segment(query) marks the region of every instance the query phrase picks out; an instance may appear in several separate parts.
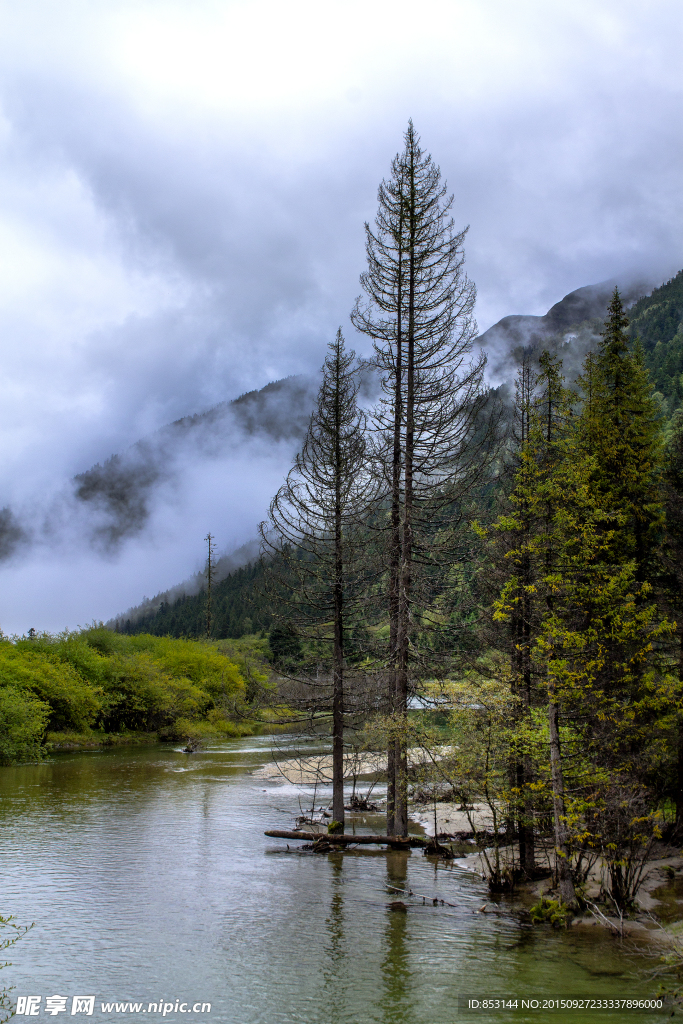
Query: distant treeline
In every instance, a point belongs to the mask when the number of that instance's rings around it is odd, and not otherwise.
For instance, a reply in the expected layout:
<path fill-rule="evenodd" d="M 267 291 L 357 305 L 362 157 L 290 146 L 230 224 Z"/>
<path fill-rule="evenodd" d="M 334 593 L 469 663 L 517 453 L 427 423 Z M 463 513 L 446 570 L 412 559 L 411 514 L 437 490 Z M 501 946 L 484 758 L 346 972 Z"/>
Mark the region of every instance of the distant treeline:
<path fill-rule="evenodd" d="M 262 589 L 263 566 L 257 561 L 231 573 L 212 588 L 211 636 L 216 639 L 233 638 L 269 630 L 273 619 L 271 606 Z M 119 619 L 114 627 L 117 632 L 128 634 L 148 633 L 157 636 L 198 638 L 206 635 L 207 593 L 203 588 L 198 594 L 182 597 L 171 603 L 163 602 L 157 610 L 133 619 Z"/>

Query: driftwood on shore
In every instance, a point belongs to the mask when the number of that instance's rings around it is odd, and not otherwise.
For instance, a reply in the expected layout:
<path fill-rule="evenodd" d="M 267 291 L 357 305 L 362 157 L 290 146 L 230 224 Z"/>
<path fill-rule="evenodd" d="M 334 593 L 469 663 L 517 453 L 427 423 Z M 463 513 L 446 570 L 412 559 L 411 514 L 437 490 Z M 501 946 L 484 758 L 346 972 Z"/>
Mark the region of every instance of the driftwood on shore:
<path fill-rule="evenodd" d="M 309 832 L 301 830 L 267 830 L 264 835 L 274 838 L 289 839 L 315 843 L 323 839 L 328 844 L 349 845 L 363 844 L 368 845 L 385 845 L 398 848 L 419 847 L 424 847 L 428 841 L 425 837 L 411 836 L 406 837 L 382 835 L 360 835 L 319 832 Z"/>

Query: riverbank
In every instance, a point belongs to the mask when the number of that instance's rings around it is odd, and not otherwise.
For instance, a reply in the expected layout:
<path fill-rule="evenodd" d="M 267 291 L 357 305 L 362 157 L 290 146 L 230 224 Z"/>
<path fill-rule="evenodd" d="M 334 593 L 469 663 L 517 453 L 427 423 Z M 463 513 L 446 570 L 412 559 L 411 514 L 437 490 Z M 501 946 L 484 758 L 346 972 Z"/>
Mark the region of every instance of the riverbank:
<path fill-rule="evenodd" d="M 636 898 L 636 908 L 630 916 L 621 918 L 600 900 L 607 873 L 607 864 L 599 857 L 589 872 L 583 889 L 584 897 L 596 907 L 593 912 L 577 915 L 567 921 L 572 928 L 585 929 L 602 928 L 622 937 L 660 942 L 670 946 L 678 946 L 683 939 L 683 852 L 678 845 L 661 842 L 654 846 L 653 855 L 643 868 L 643 880 Z M 487 804 L 476 804 L 465 810 L 452 803 L 436 802 L 436 833 L 447 842 L 446 837 L 473 831 L 490 831 L 493 826 L 492 812 Z M 515 894 L 526 909 L 537 904 L 544 898 L 556 899 L 557 895 L 552 886 L 552 842 L 540 845 L 536 858 L 540 867 L 547 863 L 547 873 L 536 881 L 518 883 Z M 412 806 L 410 820 L 420 824 L 430 836 L 435 832 L 435 805 Z M 458 859 L 461 864 L 485 879 L 488 872 L 483 852 L 477 850 Z M 500 855 L 503 864 L 515 865 L 518 861 L 518 849 L 515 843 L 501 848 Z"/>
<path fill-rule="evenodd" d="M 152 744 L 160 742 L 158 734 L 142 732 L 125 734 L 107 733 L 98 733 L 94 731 L 81 733 L 71 732 L 48 732 L 44 746 L 49 753 L 70 752 L 81 750 L 109 748 L 115 746 L 135 746 L 143 744 Z"/>
<path fill-rule="evenodd" d="M 660 842 L 644 869 L 644 879 L 637 897 L 635 911 L 629 916 L 620 918 L 601 898 L 608 866 L 600 859 L 592 866 L 583 889 L 584 896 L 595 908 L 587 913 L 567 916 L 566 925 L 574 930 L 600 930 L 625 938 L 663 944 L 676 951 L 683 942 L 683 850 Z M 475 848 L 474 832 L 492 832 L 494 825 L 491 809 L 486 803 L 476 803 L 465 808 L 453 802 L 436 801 L 436 804 L 411 804 L 409 818 L 429 835 L 437 834 L 442 842 L 454 839 L 457 864 L 484 880 L 489 876 L 484 852 Z M 285 782 L 295 785 L 331 786 L 331 755 L 317 754 L 274 761 L 252 772 L 255 779 Z M 517 882 L 514 893 L 514 901 L 519 911 L 526 912 L 545 901 L 558 899 L 552 885 L 552 869 L 553 849 L 551 840 L 539 843 L 537 857 L 541 876 L 532 882 Z M 345 778 L 372 775 L 386 770 L 385 758 L 380 754 L 346 755 L 345 762 Z M 500 848 L 499 854 L 502 864 L 512 868 L 519 862 L 516 843 Z M 493 904 L 483 904 L 482 913 L 493 911 Z M 666 911 L 666 920 L 660 916 L 664 907 Z M 321 818 L 320 827 L 324 828 L 325 822 Z M 384 800 L 376 800 L 380 808 Z"/>
<path fill-rule="evenodd" d="M 224 722 L 221 729 L 212 728 L 210 723 L 198 721 L 191 723 L 191 727 L 178 734 L 173 730 L 166 729 L 155 732 L 133 731 L 110 733 L 94 730 L 83 732 L 48 732 L 43 748 L 50 753 L 71 752 L 80 750 L 101 749 L 123 746 L 134 746 L 154 744 L 186 742 L 190 739 L 199 741 L 200 745 L 207 742 L 237 739 L 256 735 L 270 728 L 265 724 L 256 722 Z"/>
<path fill-rule="evenodd" d="M 9 639 L 0 635 L 0 764 L 4 766 L 42 760 L 47 753 L 155 742 L 180 740 L 198 742 L 233 739 L 254 734 L 254 719 L 264 720 L 260 697 L 271 687 L 260 641 L 227 647 L 225 642 L 181 640 L 140 634 L 126 637 L 99 626 L 55 635 L 41 634 Z"/>

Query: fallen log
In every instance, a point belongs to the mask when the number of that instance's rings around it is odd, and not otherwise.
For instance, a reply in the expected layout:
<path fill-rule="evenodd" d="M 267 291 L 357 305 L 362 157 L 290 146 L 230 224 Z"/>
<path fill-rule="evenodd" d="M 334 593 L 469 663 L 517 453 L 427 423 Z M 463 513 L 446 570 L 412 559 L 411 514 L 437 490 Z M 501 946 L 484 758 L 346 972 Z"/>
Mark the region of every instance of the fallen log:
<path fill-rule="evenodd" d="M 428 839 L 417 836 L 410 836 L 406 837 L 382 835 L 355 835 L 335 833 L 307 832 L 300 830 L 269 830 L 264 833 L 267 837 L 286 839 L 291 839 L 314 843 L 319 840 L 323 839 L 331 844 L 346 845 L 354 845 L 358 844 L 369 845 L 385 845 L 398 848 L 421 847 L 426 845 Z"/>

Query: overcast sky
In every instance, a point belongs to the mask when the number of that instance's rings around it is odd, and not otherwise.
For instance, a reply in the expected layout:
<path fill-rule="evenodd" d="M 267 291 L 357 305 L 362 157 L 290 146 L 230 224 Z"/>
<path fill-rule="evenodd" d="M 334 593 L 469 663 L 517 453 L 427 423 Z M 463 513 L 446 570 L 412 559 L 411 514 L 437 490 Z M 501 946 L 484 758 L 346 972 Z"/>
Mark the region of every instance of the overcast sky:
<path fill-rule="evenodd" d="M 421 0 L 313 0 L 184 0 L 8 0 L 0 3 L 0 430 L 0 503 L 25 511 L 51 499 L 66 479 L 169 421 L 284 376 L 317 368 L 339 323 L 359 349 L 347 319 L 364 265 L 363 222 L 374 217 L 377 187 L 398 148 L 409 116 L 454 193 L 456 225 L 470 224 L 466 266 L 478 289 L 477 315 L 481 331 L 508 313 L 541 313 L 572 289 L 612 277 L 645 276 L 656 284 L 683 267 L 681 8 L 679 0 L 538 0 Z M 0 624 L 6 632 L 62 628 L 109 616 L 192 573 L 201 562 L 201 538 L 210 527 L 223 550 L 251 537 L 280 469 L 265 452 L 262 459 L 221 463 L 222 484 L 216 485 L 216 465 L 198 469 L 165 500 L 149 533 L 105 558 L 74 540 L 36 544 L 0 569 Z"/>

